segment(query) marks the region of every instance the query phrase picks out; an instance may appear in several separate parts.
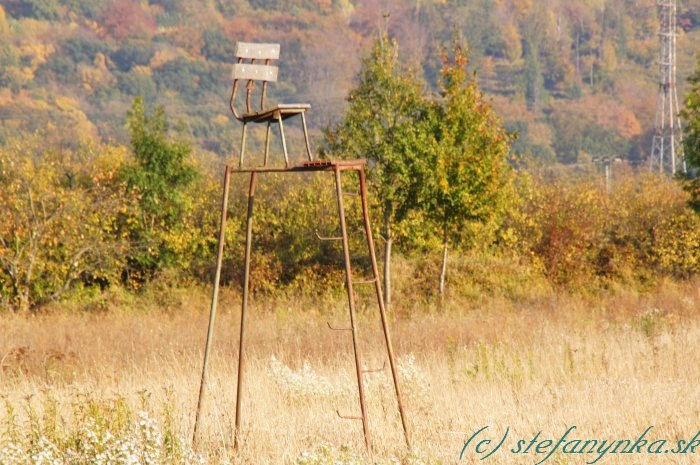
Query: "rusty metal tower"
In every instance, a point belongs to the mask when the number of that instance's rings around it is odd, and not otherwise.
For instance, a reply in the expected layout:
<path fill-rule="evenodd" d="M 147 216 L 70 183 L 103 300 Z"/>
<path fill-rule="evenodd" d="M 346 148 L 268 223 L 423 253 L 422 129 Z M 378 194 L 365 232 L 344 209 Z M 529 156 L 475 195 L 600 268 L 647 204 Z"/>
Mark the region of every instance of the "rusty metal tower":
<path fill-rule="evenodd" d="M 653 139 L 650 161 L 650 170 L 675 174 L 679 172 L 686 173 L 686 164 L 683 152 L 681 123 L 678 114 L 680 110 L 677 93 L 676 78 L 677 13 L 677 0 L 657 0 L 657 7 L 660 24 L 659 36 L 660 40 L 659 61 L 659 85 L 655 123 L 655 131 Z"/>

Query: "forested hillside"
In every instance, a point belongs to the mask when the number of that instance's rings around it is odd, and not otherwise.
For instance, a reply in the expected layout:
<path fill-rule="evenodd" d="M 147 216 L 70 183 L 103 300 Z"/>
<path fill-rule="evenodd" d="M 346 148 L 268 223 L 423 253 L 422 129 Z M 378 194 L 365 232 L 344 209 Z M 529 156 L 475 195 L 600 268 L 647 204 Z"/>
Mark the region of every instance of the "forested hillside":
<path fill-rule="evenodd" d="M 386 30 L 398 40 L 403 58 L 421 71 L 428 89 L 437 89 L 440 48 L 457 29 L 472 49 L 472 65 L 482 86 L 511 129 L 520 132 L 513 151 L 544 162 L 587 163 L 593 155 L 618 156 L 637 162 L 647 156 L 655 106 L 658 20 L 654 0 L 460 0 L 456 1 L 246 0 L 3 0 L 0 12 L 0 144 L 25 131 L 45 131 L 49 141 L 73 146 L 82 138 L 94 136 L 123 143 L 127 140 L 123 117 L 136 96 L 141 95 L 147 103 L 162 103 L 174 120 L 181 120 L 186 132 L 203 152 L 225 157 L 236 152 L 240 132 L 227 110 L 230 68 L 235 41 L 272 41 L 282 43 L 280 82 L 273 86 L 273 97 L 312 102 L 310 121 L 314 132 L 340 119 L 361 61 L 379 30 Z M 700 0 L 680 0 L 679 82 L 690 74 L 694 60 L 694 45 L 700 42 Z"/>

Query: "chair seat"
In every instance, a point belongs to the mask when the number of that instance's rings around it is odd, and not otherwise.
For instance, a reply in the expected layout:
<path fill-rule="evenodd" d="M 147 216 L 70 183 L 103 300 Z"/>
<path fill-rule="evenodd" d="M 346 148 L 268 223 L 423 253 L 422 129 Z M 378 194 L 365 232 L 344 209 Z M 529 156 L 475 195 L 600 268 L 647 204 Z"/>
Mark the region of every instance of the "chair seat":
<path fill-rule="evenodd" d="M 259 112 L 242 114 L 241 118 L 243 122 L 253 122 L 257 123 L 275 121 L 280 117 L 284 120 L 288 118 L 302 113 L 311 108 L 311 104 L 304 104 L 296 103 L 294 104 L 279 104 L 275 106 Z"/>

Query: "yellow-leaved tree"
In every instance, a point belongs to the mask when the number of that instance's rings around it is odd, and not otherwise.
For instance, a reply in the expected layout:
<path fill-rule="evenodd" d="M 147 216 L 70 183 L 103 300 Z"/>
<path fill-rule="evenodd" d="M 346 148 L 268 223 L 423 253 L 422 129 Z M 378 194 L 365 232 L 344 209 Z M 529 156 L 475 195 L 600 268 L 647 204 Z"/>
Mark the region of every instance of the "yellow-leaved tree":
<path fill-rule="evenodd" d="M 130 199 L 115 175 L 124 159 L 125 151 L 121 148 L 84 144 L 74 152 L 42 147 L 41 134 L 22 141 L 13 141 L 0 149 L 0 235 L 0 306 L 24 311 L 60 297 L 79 283 L 104 287 L 119 279 L 128 247 L 127 241 L 116 234 L 119 213 L 131 209 Z"/>
<path fill-rule="evenodd" d="M 504 125 L 478 87 L 475 77 L 468 72 L 468 52 L 455 40 L 450 51 L 443 51 L 440 83 L 442 100 L 432 106 L 432 137 L 428 139 L 431 143 L 425 157 L 417 160 L 419 169 L 419 201 L 425 212 L 439 230 L 443 243 L 443 251 L 439 282 L 440 297 L 444 297 L 448 249 L 451 239 L 457 237 L 469 222 L 486 222 L 503 210 L 506 188 L 510 180 L 510 168 L 507 162 L 512 136 L 505 130 Z"/>

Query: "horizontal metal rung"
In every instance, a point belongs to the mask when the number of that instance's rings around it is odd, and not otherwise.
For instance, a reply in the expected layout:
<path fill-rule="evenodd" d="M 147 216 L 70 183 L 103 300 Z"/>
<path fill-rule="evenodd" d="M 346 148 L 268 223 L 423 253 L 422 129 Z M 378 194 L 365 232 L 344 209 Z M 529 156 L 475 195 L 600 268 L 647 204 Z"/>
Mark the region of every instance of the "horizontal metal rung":
<path fill-rule="evenodd" d="M 336 412 L 337 416 L 343 419 L 356 420 L 362 420 L 362 417 L 354 416 L 348 416 L 342 415 L 337 409 Z"/>
<path fill-rule="evenodd" d="M 352 328 L 336 328 L 331 325 L 330 322 L 327 322 L 328 327 L 332 330 L 335 331 L 352 331 Z"/>
<path fill-rule="evenodd" d="M 382 367 L 378 369 L 367 369 L 363 370 L 363 373 L 374 373 L 384 371 L 386 368 L 386 361 L 384 361 L 384 363 Z"/>
<path fill-rule="evenodd" d="M 326 237 L 322 236 L 316 231 L 315 233 L 318 239 L 322 241 L 341 241 L 344 239 L 341 237 Z"/>
<path fill-rule="evenodd" d="M 356 192 L 348 192 L 344 191 L 343 194 L 348 196 L 352 196 L 359 197 L 360 195 L 360 193 Z"/>
<path fill-rule="evenodd" d="M 375 279 L 360 281 L 352 281 L 353 285 L 356 284 L 372 284 L 376 283 L 376 277 Z"/>

